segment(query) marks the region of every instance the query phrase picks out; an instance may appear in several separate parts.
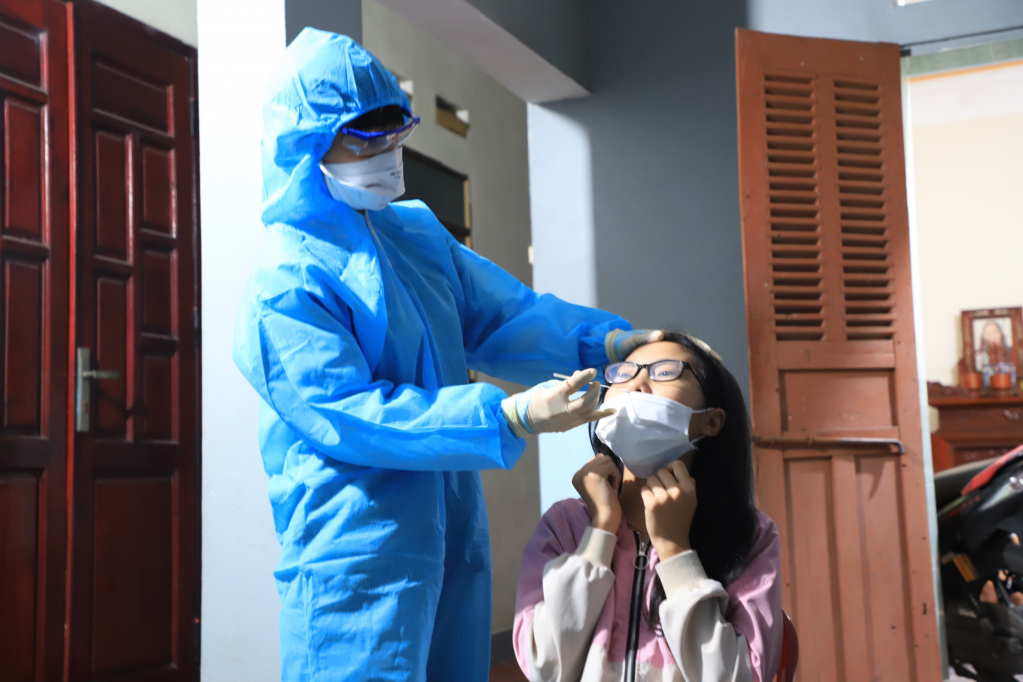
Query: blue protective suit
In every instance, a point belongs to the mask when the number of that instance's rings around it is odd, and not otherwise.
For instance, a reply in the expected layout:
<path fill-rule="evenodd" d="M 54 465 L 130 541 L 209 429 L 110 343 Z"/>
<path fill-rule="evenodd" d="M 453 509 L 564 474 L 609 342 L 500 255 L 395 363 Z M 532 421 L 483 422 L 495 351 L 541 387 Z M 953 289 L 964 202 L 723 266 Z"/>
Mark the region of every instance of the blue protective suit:
<path fill-rule="evenodd" d="M 491 626 L 491 585 L 488 526 L 478 470 L 513 467 L 525 446 L 504 421 L 500 404 L 507 394 L 489 383 L 467 384 L 467 366 L 509 380 L 532 385 L 552 375 L 607 363 L 603 343 L 609 329 L 630 328 L 625 319 L 535 293 L 489 261 L 456 243 L 423 202 L 396 203 L 365 216 L 330 197 L 317 164 L 342 125 L 367 111 L 387 105 L 410 106 L 394 77 L 371 54 L 347 37 L 306 28 L 289 47 L 270 84 L 264 104 L 263 173 L 266 238 L 245 295 L 236 328 L 235 362 L 262 398 L 259 438 L 282 556 L 275 574 L 282 602 L 280 625 L 283 680 L 487 681 Z"/>

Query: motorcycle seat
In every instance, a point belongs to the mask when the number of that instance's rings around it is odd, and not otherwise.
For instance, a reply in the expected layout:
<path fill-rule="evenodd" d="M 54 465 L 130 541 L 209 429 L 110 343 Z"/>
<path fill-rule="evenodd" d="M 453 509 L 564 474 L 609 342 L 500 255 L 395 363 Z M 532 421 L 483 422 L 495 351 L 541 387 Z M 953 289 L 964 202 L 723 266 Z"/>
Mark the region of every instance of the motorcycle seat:
<path fill-rule="evenodd" d="M 966 464 L 939 472 L 934 475 L 934 487 L 936 508 L 940 510 L 947 504 L 962 495 L 962 490 L 981 472 L 989 468 L 991 464 L 996 462 L 998 458 L 994 458 Z"/>
<path fill-rule="evenodd" d="M 961 495 L 966 495 L 986 485 L 1004 467 L 1018 459 L 1023 457 L 1023 444 L 1002 456 L 989 465 L 977 474 L 961 491 Z"/>

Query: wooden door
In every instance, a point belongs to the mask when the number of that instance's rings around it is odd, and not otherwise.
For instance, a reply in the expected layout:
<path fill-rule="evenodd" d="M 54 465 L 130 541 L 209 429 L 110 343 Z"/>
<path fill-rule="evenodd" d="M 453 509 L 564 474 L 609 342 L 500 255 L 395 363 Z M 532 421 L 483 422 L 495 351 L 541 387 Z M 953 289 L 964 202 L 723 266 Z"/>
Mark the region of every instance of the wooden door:
<path fill-rule="evenodd" d="M 92 361 L 86 371 L 117 372 L 118 378 L 84 381 L 91 398 L 90 414 L 75 439 L 69 679 L 198 680 L 196 618 L 198 611 L 197 445 L 196 238 L 191 100 L 194 86 L 194 51 L 146 30 L 144 26 L 90 1 L 75 2 L 76 161 L 79 202 L 76 268 L 76 347 L 88 349 Z"/>
<path fill-rule="evenodd" d="M 68 412 L 68 254 L 69 250 L 67 21 L 65 4 L 52 0 L 0 0 L 0 275 L 0 388 L 3 398 L 0 420 L 0 677 L 4 682 L 55 681 L 61 677 L 65 607 L 64 592 L 66 545 L 65 478 Z"/>
<path fill-rule="evenodd" d="M 740 186 L 758 500 L 777 524 L 781 535 L 785 609 L 792 615 L 802 645 L 797 680 L 924 682 L 941 679 L 922 455 L 921 420 L 912 309 L 898 46 L 801 38 L 737 31 Z"/>

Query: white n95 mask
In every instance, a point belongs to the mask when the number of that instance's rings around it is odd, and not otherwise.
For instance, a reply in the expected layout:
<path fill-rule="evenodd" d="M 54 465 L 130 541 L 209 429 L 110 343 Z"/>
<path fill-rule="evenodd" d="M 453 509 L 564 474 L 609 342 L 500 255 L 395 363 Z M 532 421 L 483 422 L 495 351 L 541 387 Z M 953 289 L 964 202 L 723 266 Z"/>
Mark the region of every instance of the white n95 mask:
<path fill-rule="evenodd" d="M 658 471 L 688 452 L 695 449 L 694 441 L 690 442 L 689 431 L 691 416 L 696 413 L 709 412 L 711 408 L 696 410 L 671 399 L 639 392 L 626 392 L 605 401 L 601 408 L 616 408 L 616 414 L 601 419 L 597 424 L 595 433 L 599 440 L 609 446 L 637 478 L 643 479 L 653 476 Z"/>
<path fill-rule="evenodd" d="M 405 193 L 403 172 L 402 147 L 353 163 L 320 164 L 328 190 L 333 198 L 347 204 L 356 210 L 382 210 L 389 203 Z"/>

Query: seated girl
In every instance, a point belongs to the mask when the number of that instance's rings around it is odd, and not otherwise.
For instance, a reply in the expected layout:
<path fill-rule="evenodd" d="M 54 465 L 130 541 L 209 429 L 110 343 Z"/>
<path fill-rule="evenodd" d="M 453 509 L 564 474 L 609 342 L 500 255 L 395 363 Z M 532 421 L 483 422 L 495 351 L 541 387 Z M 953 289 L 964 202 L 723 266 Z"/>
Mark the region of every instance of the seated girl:
<path fill-rule="evenodd" d="M 517 597 L 514 638 L 517 662 L 532 682 L 592 682 L 617 680 L 772 682 L 780 661 L 782 633 L 779 539 L 774 523 L 755 507 L 749 419 L 738 384 L 704 342 L 683 334 L 668 333 L 663 341 L 640 346 L 623 362 L 607 366 L 604 406 L 618 411 L 598 422 L 591 436 L 596 454 L 572 479 L 581 499 L 559 501 L 544 515 L 525 550 Z"/>

